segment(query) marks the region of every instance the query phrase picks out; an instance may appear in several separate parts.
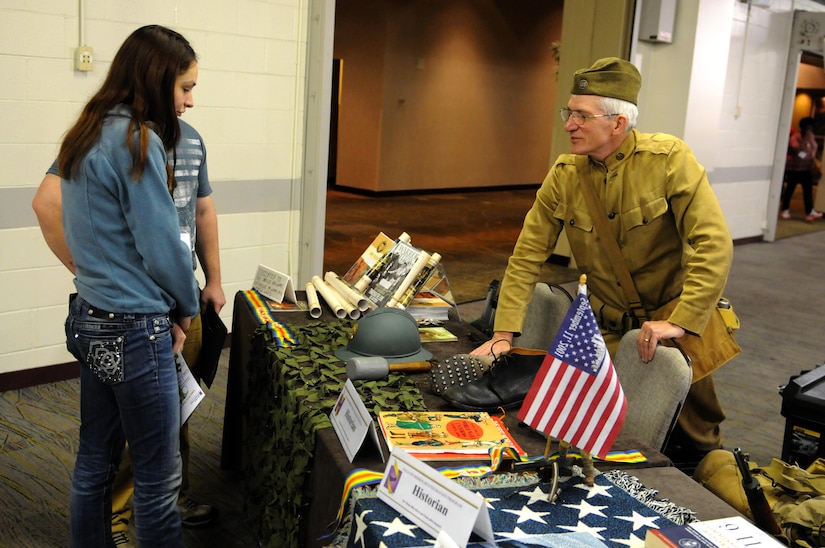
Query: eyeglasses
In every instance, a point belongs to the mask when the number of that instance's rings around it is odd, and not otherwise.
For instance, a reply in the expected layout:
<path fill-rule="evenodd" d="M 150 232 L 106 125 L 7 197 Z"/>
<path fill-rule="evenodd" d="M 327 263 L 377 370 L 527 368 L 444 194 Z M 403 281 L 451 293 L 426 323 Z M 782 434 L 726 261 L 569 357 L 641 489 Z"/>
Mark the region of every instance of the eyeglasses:
<path fill-rule="evenodd" d="M 566 108 L 562 108 L 559 112 L 561 119 L 566 123 L 570 118 L 576 125 L 583 125 L 587 120 L 592 118 L 607 117 L 617 116 L 619 114 L 606 114 L 584 115 L 580 112 Z"/>

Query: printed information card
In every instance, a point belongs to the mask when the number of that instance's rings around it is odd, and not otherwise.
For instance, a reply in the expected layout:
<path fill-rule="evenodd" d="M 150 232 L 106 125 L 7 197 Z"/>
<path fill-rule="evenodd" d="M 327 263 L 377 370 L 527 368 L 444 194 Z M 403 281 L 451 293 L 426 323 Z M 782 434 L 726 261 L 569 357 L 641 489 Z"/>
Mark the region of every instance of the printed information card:
<path fill-rule="evenodd" d="M 486 541 L 494 542 L 494 536 L 486 502 L 482 496 L 454 482 L 425 463 L 413 457 L 401 449 L 395 448 L 390 455 L 383 478 L 378 488 L 377 496 L 432 536 L 438 538 L 442 532 L 460 546 L 466 546 L 473 531 Z"/>
<path fill-rule="evenodd" d="M 285 298 L 288 302 L 295 303 L 297 299 L 291 277 L 288 275 L 261 264 L 259 263 L 253 283 L 252 288 L 271 300 L 281 303 Z"/>
<path fill-rule="evenodd" d="M 385 460 L 375 425 L 370 414 L 356 390 L 351 380 L 347 379 L 343 389 L 329 417 L 336 435 L 341 443 L 350 462 L 352 462 L 362 446 L 367 435 L 369 434 L 381 455 L 382 463 Z"/>

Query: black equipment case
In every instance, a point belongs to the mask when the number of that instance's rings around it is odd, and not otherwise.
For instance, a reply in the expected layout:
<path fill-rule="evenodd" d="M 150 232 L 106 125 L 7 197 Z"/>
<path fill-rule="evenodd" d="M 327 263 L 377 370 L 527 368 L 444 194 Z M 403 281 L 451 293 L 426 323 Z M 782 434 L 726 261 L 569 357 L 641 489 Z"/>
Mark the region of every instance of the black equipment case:
<path fill-rule="evenodd" d="M 801 372 L 799 376 L 792 376 L 787 385 L 781 388 L 782 402 L 781 414 L 786 420 L 782 453 L 782 460 L 791 464 L 796 464 L 802 468 L 807 468 L 816 458 L 825 457 L 825 400 L 825 365 L 818 365 L 816 369 Z"/>

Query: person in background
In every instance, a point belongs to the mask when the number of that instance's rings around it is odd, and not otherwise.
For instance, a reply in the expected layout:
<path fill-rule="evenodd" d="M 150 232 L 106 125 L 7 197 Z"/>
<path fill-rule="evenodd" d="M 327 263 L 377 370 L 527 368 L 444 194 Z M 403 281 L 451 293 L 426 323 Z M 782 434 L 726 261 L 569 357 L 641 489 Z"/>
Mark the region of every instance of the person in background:
<path fill-rule="evenodd" d="M 197 56 L 188 41 L 178 33 L 155 24 L 137 29 L 122 44 L 100 89 L 93 95 L 62 142 L 57 162 L 61 182 L 58 214 L 62 219 L 65 240 L 61 243 L 47 242 L 74 274 L 77 293 L 71 297 L 66 325 L 67 347 L 80 364 L 80 440 L 71 489 L 70 516 L 72 546 L 112 546 L 112 483 L 127 442 L 134 471 L 134 509 L 138 542 L 142 546 L 183 546 L 180 516 L 177 505 L 181 481 L 180 432 L 180 406 L 174 353 L 182 350 L 191 321 L 199 312 L 198 286 L 192 271 L 191 249 L 181 241 L 178 216 L 172 196 L 176 179 L 166 160 L 182 135 L 177 115 L 185 110 L 198 76 Z"/>
<path fill-rule="evenodd" d="M 591 303 L 610 353 L 614 355 L 622 335 L 630 329 L 640 328 L 636 347 L 643 362 L 651 361 L 661 339 L 702 336 L 725 286 L 732 260 L 733 244 L 725 219 L 704 170 L 685 143 L 671 135 L 642 133 L 635 129 L 641 77 L 635 65 L 617 58 L 604 58 L 574 74 L 571 97 L 560 113 L 570 140 L 572 154 L 562 154 L 550 169 L 526 218 L 502 280 L 492 338 L 471 352 L 476 356 L 491 356 L 494 348 L 497 354 L 521 332 L 527 308 L 543 264 L 551 255 L 564 227 L 578 268 L 586 275 Z M 725 419 L 710 374 L 693 384 L 671 440 L 673 446 L 698 461 L 707 451 L 721 447 L 720 423 Z M 514 407 L 522 403 L 538 369 L 500 366 L 481 379 L 444 393 L 447 402 L 464 409 L 490 409 Z M 671 313 L 662 320 L 640 322 L 632 312 L 595 230 L 580 185 L 592 180 L 609 226 L 619 244 L 648 318 L 656 318 L 655 311 L 679 299 Z M 580 173 L 577 161 L 584 156 L 585 173 Z"/>
<path fill-rule="evenodd" d="M 812 172 L 818 148 L 814 133 L 814 118 L 806 117 L 800 120 L 799 125 L 800 131 L 792 131 L 789 141 L 788 152 L 785 169 L 785 186 L 781 199 L 781 219 L 791 219 L 790 204 L 798 183 L 803 187 L 803 198 L 806 215 L 805 222 L 812 222 L 822 218 L 824 214 L 814 209 L 813 200 L 813 193 L 814 177 Z"/>
<path fill-rule="evenodd" d="M 226 301 L 221 284 L 221 276 L 216 211 L 211 195 L 212 191 L 208 176 L 205 147 L 199 132 L 180 119 L 181 137 L 168 161 L 173 165 L 176 184 L 173 196 L 178 214 L 181 239 L 190 245 L 194 270 L 199 259 L 204 272 L 206 283 L 201 293 L 201 308 L 211 306 L 219 313 Z M 71 272 L 75 272 L 73 260 L 66 245 L 62 225 L 60 182 L 56 165 L 52 165 L 40 185 L 32 203 L 46 241 L 55 254 Z M 132 545 L 128 530 L 132 512 L 129 502 L 134 490 L 134 479 L 127 445 L 113 488 L 113 509 L 112 530 L 116 543 L 120 546 Z M 187 495 L 190 485 L 189 463 L 190 447 L 188 421 L 180 428 L 180 445 L 182 460 L 182 486 L 178 502 L 183 526 L 198 527 L 212 523 L 218 516 L 217 507 L 199 502 Z M 188 330 L 183 350 L 184 360 L 194 372 L 198 371 L 198 359 L 202 343 L 200 316 L 194 316 Z M 190 93 L 178 114 L 182 115 L 185 109 L 195 106 Z"/>

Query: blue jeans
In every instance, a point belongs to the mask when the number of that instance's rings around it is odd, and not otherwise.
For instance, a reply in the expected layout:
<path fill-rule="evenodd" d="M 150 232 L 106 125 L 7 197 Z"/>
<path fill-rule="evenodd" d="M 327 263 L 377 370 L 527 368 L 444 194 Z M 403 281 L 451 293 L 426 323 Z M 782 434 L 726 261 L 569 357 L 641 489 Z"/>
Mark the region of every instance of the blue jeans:
<path fill-rule="evenodd" d="M 67 348 L 80 363 L 80 403 L 81 417 L 80 440 L 72 483 L 70 509 L 72 545 L 76 547 L 114 547 L 111 532 L 111 487 L 122 453 L 125 439 L 129 444 L 135 477 L 134 512 L 139 546 L 183 547 L 183 541 L 177 500 L 181 482 L 181 461 L 179 448 L 180 404 L 176 369 L 172 351 L 171 324 L 168 314 L 103 314 L 79 296 L 71 301 L 66 322 Z"/>

